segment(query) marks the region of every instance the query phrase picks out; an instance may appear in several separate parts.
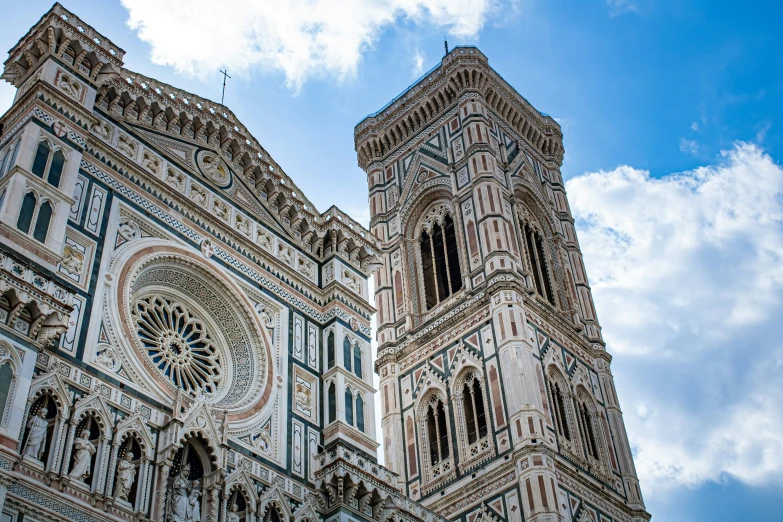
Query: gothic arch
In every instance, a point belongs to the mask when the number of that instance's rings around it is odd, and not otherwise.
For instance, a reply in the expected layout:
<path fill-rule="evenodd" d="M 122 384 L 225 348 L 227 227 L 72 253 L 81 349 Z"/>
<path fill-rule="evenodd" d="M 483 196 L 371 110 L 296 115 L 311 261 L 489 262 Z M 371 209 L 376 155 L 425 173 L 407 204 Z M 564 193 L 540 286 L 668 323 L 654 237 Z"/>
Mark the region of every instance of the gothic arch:
<path fill-rule="evenodd" d="M 11 375 L 6 397 L 6 402 L 0 413 L 0 427 L 8 428 L 8 426 L 11 409 L 16 396 L 18 381 L 17 376 L 21 375 L 23 364 L 21 359 L 16 349 L 11 344 L 3 340 L 0 343 L 0 369 L 7 364 L 11 371 Z"/>

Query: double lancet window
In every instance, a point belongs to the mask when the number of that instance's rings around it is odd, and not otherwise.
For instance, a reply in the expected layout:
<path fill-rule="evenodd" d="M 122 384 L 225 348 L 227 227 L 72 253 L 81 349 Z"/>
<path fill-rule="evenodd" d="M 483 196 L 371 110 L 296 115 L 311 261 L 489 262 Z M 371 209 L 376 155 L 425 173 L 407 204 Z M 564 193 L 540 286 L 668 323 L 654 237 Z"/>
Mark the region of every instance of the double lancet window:
<path fill-rule="evenodd" d="M 553 290 L 549 263 L 546 251 L 546 241 L 539 227 L 530 220 L 523 217 L 520 224 L 523 237 L 523 241 L 527 255 L 527 262 L 531 275 L 536 293 L 553 305 L 555 305 L 555 299 Z"/>
<path fill-rule="evenodd" d="M 59 187 L 65 163 L 65 155 L 61 150 L 52 148 L 48 141 L 44 140 L 39 143 L 34 159 L 32 167 L 32 173 L 41 178 L 45 178 L 49 184 L 55 187 Z"/>
<path fill-rule="evenodd" d="M 487 435 L 487 420 L 483 393 L 480 381 L 475 374 L 471 374 L 464 383 L 461 396 L 463 408 L 464 419 L 468 444 L 472 445 Z"/>
<path fill-rule="evenodd" d="M 429 464 L 436 465 L 448 459 L 450 455 L 448 429 L 446 411 L 444 403 L 439 397 L 435 397 L 428 405 L 426 412 L 426 427 L 429 456 Z"/>
<path fill-rule="evenodd" d="M 425 302 L 425 308 L 429 310 L 445 300 L 462 288 L 462 276 L 460 268 L 454 221 L 447 211 L 440 216 L 436 215 L 431 217 L 422 229 L 419 239 Z"/>
<path fill-rule="evenodd" d="M 39 204 L 39 200 L 33 192 L 28 192 L 23 199 L 20 213 L 17 222 L 17 228 L 22 232 L 26 234 L 32 233 L 33 238 L 45 244 L 47 238 L 50 226 L 53 210 L 51 202 L 45 201 Z"/>

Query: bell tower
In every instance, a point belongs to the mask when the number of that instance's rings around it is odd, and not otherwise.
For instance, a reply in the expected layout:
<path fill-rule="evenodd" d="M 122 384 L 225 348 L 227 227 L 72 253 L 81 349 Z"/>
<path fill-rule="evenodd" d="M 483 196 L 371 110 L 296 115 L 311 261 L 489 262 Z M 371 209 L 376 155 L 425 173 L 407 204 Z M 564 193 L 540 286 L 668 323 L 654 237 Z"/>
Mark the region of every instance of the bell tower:
<path fill-rule="evenodd" d="M 611 357 L 605 350 L 560 172 L 563 157 L 562 130 L 551 117 L 535 109 L 490 67 L 486 57 L 475 47 L 455 47 L 439 65 L 379 111 L 365 118 L 354 130 L 359 166 L 367 172 L 372 231 L 382 243 L 381 268 L 375 273 L 377 332 L 383 438 L 386 466 L 399 475 L 407 494 L 451 520 L 483 517 L 512 521 L 648 520 L 639 487 L 610 368 Z"/>

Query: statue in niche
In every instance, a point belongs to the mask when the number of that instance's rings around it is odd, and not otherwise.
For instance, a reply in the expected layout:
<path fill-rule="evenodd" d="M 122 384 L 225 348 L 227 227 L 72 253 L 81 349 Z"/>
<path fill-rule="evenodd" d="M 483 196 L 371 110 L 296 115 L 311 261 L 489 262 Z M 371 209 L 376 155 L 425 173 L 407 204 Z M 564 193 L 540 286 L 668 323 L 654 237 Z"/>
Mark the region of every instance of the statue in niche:
<path fill-rule="evenodd" d="M 79 481 L 84 481 L 90 474 L 90 468 L 92 456 L 96 451 L 95 447 L 87 438 L 88 434 L 83 431 L 74 439 L 73 447 L 75 451 L 74 464 L 68 476 Z"/>
<path fill-rule="evenodd" d="M 29 456 L 40 461 L 46 445 L 48 424 L 46 417 L 49 411 L 45 407 L 40 409 L 38 413 L 32 417 L 28 423 L 28 428 L 30 429 L 26 443 L 22 453 L 25 456 Z"/>
<path fill-rule="evenodd" d="M 190 467 L 185 465 L 178 476 L 174 480 L 172 487 L 172 497 L 171 514 L 173 522 L 201 522 L 200 506 L 199 499 L 201 492 L 197 485 L 198 481 L 189 481 Z"/>
<path fill-rule="evenodd" d="M 128 496 L 137 472 L 137 465 L 133 462 L 134 456 L 132 452 L 128 451 L 118 464 L 117 479 L 117 490 L 115 494 L 115 498 L 125 501 L 128 501 Z"/>
<path fill-rule="evenodd" d="M 227 516 L 227 522 L 240 522 L 240 518 L 238 514 L 236 512 L 238 508 L 237 504 L 235 503 L 233 504 L 232 504 L 231 508 Z"/>
<path fill-rule="evenodd" d="M 200 505 L 199 497 L 200 495 L 200 490 L 194 487 L 190 492 L 189 496 L 188 517 L 188 522 L 201 522 Z"/>

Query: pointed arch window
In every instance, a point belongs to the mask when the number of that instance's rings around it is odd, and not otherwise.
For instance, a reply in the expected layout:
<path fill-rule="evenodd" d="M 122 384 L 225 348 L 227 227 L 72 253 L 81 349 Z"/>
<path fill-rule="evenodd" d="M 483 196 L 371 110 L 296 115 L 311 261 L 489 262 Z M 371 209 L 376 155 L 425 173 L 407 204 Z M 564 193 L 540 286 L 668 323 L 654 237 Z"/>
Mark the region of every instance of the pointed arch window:
<path fill-rule="evenodd" d="M 471 444 L 486 436 L 488 432 L 486 414 L 483 393 L 479 379 L 474 376 L 470 376 L 463 385 L 462 396 L 468 443 Z"/>
<path fill-rule="evenodd" d="M 10 169 L 15 162 L 19 146 L 19 140 L 18 140 L 10 146 L 6 153 L 2 158 L 2 161 L 0 161 L 0 178 L 4 177 L 5 175 Z"/>
<path fill-rule="evenodd" d="M 35 196 L 32 192 L 29 192 L 24 196 L 19 217 L 17 221 L 17 228 L 24 233 L 29 233 L 35 211 L 36 210 L 37 200 Z"/>
<path fill-rule="evenodd" d="M 424 282 L 425 309 L 430 309 L 448 298 L 462 288 L 462 280 L 454 222 L 449 214 L 445 214 L 441 223 L 437 222 L 433 223 L 430 230 L 422 230 L 420 237 L 420 249 L 422 264 L 422 274 Z"/>
<path fill-rule="evenodd" d="M 351 372 L 351 362 L 352 356 L 350 339 L 348 337 L 344 337 L 343 348 L 344 366 L 347 371 Z"/>
<path fill-rule="evenodd" d="M 356 400 L 356 426 L 359 431 L 363 432 L 365 431 L 364 408 L 364 401 L 362 395 L 359 393 L 357 393 Z"/>
<path fill-rule="evenodd" d="M 588 455 L 597 460 L 599 459 L 599 452 L 593 424 L 593 417 L 586 404 L 583 401 L 579 406 L 579 415 L 584 434 L 584 443 Z"/>
<path fill-rule="evenodd" d="M 571 440 L 571 435 L 567 418 L 566 403 L 566 399 L 560 383 L 556 381 L 550 381 L 550 391 L 552 399 L 554 418 L 558 434 L 568 440 Z"/>
<path fill-rule="evenodd" d="M 362 372 L 362 352 L 358 342 L 355 342 L 353 350 L 353 363 L 354 371 L 355 375 L 361 379 L 363 377 Z"/>
<path fill-rule="evenodd" d="M 546 253 L 546 243 L 544 238 L 540 231 L 529 223 L 523 221 L 522 226 L 523 235 L 528 257 L 528 265 L 531 271 L 534 287 L 537 293 L 551 304 L 555 304 L 554 294 L 551 283 L 551 277 L 548 260 Z"/>
<path fill-rule="evenodd" d="M 327 337 L 327 369 L 332 368 L 335 364 L 335 339 L 334 332 L 330 331 Z"/>
<path fill-rule="evenodd" d="M 48 183 L 55 187 L 59 187 L 65 162 L 65 154 L 60 150 L 52 150 L 51 146 L 47 140 L 42 140 L 38 145 L 31 170 L 33 174 L 41 178 L 46 177 Z"/>
<path fill-rule="evenodd" d="M 429 443 L 429 456 L 430 464 L 434 465 L 447 459 L 450 454 L 448 440 L 448 434 L 447 421 L 445 407 L 442 400 L 438 398 L 429 404 L 426 413 L 426 421 L 427 439 Z"/>
<path fill-rule="evenodd" d="M 47 237 L 52 214 L 52 207 L 50 202 L 46 201 L 41 206 L 39 210 L 33 234 L 34 239 L 44 243 Z"/>
<path fill-rule="evenodd" d="M 352 426 L 354 425 L 353 395 L 350 389 L 346 389 L 345 394 L 345 413 L 346 423 Z"/>
<path fill-rule="evenodd" d="M 14 373 L 11 365 L 7 362 L 6 362 L 0 366 L 0 423 L 2 423 L 11 389 Z"/>
<path fill-rule="evenodd" d="M 335 383 L 331 382 L 329 386 L 328 391 L 328 421 L 333 423 L 336 419 L 336 390 Z"/>

